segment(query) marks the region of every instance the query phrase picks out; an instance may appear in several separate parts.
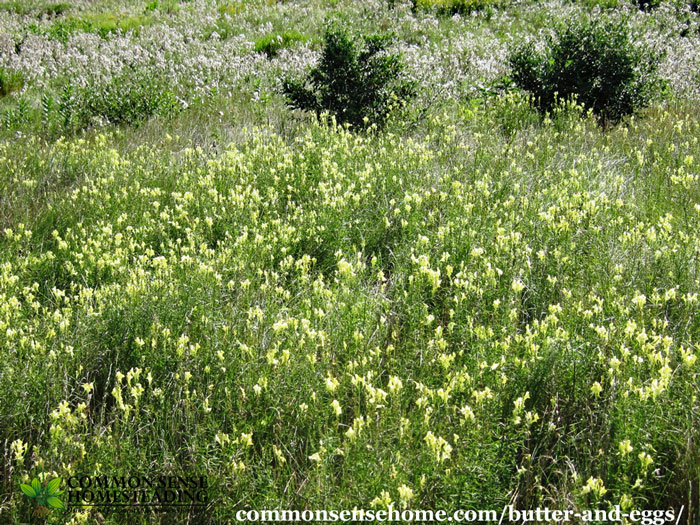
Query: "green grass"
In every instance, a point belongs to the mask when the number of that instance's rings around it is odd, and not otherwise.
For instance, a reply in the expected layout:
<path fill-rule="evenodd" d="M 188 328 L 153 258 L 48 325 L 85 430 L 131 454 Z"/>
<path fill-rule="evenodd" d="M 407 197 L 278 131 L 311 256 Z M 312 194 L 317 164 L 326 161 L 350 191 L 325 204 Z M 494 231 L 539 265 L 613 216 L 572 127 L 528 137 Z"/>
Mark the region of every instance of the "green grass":
<path fill-rule="evenodd" d="M 412 488 L 419 508 L 498 508 L 509 491 L 518 488 L 520 506 L 534 505 L 545 491 L 584 508 L 597 503 L 583 489 L 589 477 L 602 479 L 607 491 L 602 503 L 640 497 L 651 507 L 684 498 L 676 475 L 693 476 L 693 453 L 682 437 L 698 426 L 686 409 L 698 394 L 692 337 L 698 328 L 693 307 L 698 286 L 692 259 L 697 243 L 697 193 L 680 174 L 693 167 L 699 122 L 693 109 L 669 108 L 608 134 L 574 108 L 563 108 L 546 123 L 505 113 L 490 104 L 431 114 L 418 137 L 358 136 L 333 126 L 309 124 L 288 140 L 261 128 L 217 155 L 171 143 L 121 152 L 104 146 L 119 137 L 105 134 L 37 149 L 35 140 L 5 145 L 0 153 L 6 230 L 0 248 L 11 265 L 2 271 L 5 297 L 24 297 L 24 305 L 4 315 L 35 343 L 24 349 L 19 332 L 7 339 L 27 366 L 5 360 L 3 428 L 29 444 L 40 438 L 28 417 L 43 417 L 57 429 L 41 449 L 48 465 L 69 464 L 81 471 L 139 469 L 163 456 L 179 458 L 176 468 L 231 481 L 215 490 L 226 499 L 250 498 L 253 507 L 366 506 L 385 489 L 396 500 L 400 484 Z M 451 444 L 450 456 L 440 461 L 424 438 L 430 432 Z M 57 419 L 49 415 L 65 398 L 71 411 Z M 643 451 L 653 457 L 653 467 L 641 468 L 636 456 Z M 142 371 L 130 386 L 113 374 Z M 634 455 L 619 456 L 619 443 L 629 438 Z M 233 517 L 223 505 L 216 511 L 221 520 Z M 333 400 L 339 401 L 341 415 L 333 416 Z M 631 488 L 639 476 L 644 488 Z M 524 396 L 522 412 L 513 410 Z"/>

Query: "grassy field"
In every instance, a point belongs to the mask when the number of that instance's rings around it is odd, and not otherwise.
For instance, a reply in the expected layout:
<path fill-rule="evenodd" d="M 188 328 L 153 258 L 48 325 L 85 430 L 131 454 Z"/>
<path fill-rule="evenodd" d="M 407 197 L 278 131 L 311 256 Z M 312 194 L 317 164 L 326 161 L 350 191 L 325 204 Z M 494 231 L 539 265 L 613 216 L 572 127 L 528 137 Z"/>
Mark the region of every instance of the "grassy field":
<path fill-rule="evenodd" d="M 456 15 L 434 2 L 362 1 L 69 0 L 0 2 L 0 367 L 0 523 L 232 523 L 238 509 L 500 509 L 509 503 L 520 509 L 674 509 L 683 525 L 699 524 L 700 438 L 700 19 L 696 4 L 663 0 L 654 10 L 624 1 L 566 0 L 479 2 Z M 667 86 L 648 107 L 612 126 L 602 126 L 587 108 L 566 100 L 543 116 L 527 94 L 509 84 L 508 51 L 523 40 L 539 41 L 576 16 L 624 18 L 636 42 L 664 53 L 659 71 Z M 355 130 L 332 117 L 289 108 L 281 91 L 283 78 L 302 75 L 322 54 L 324 23 L 333 17 L 347 21 L 359 35 L 390 31 L 417 95 L 391 113 L 385 127 Z M 19 485 L 60 477 L 62 490 L 73 476 L 206 476 L 209 506 L 160 509 L 50 508 L 23 494 Z"/>

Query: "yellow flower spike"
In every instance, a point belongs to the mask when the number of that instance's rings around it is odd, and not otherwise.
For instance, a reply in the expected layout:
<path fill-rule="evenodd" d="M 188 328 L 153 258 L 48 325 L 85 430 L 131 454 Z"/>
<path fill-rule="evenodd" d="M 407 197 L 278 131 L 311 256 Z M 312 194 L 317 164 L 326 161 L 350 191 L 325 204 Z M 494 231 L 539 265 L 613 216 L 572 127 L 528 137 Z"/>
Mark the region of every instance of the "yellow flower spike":
<path fill-rule="evenodd" d="M 629 454 L 634 450 L 629 439 L 624 439 L 626 440 L 621 441 L 618 446 L 620 455 L 624 457 L 625 456 Z"/>
<path fill-rule="evenodd" d="M 331 406 L 336 417 L 338 417 L 343 414 L 342 413 L 342 408 L 339 402 L 335 399 L 331 402 Z"/>

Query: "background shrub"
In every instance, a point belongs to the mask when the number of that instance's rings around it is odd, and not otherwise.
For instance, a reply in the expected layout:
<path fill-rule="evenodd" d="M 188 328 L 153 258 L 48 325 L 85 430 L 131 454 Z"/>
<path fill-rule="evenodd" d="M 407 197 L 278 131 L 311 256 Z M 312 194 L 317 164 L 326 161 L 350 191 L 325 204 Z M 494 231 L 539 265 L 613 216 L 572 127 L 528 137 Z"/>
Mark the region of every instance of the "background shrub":
<path fill-rule="evenodd" d="M 89 116 L 102 118 L 112 123 L 132 125 L 143 121 L 157 114 L 169 114 L 177 108 L 177 99 L 164 80 L 156 76 L 151 76 L 147 73 L 130 71 L 115 77 L 109 84 L 90 86 L 82 92 L 84 107 Z"/>
<path fill-rule="evenodd" d="M 538 51 L 532 41 L 512 51 L 509 58 L 513 80 L 520 87 L 532 93 L 541 111 L 550 111 L 559 99 L 567 99 L 574 96 L 586 107 L 592 109 L 602 124 L 615 123 L 623 117 L 648 105 L 663 83 L 657 74 L 661 54 L 641 45 L 634 44 L 624 20 L 615 21 L 591 19 L 586 21 L 580 20 L 556 31 L 554 36 L 547 38 L 544 51 Z"/>
<path fill-rule="evenodd" d="M 87 86 L 78 88 L 70 84 L 65 85 L 63 90 L 55 101 L 49 96 L 42 99 L 42 118 L 45 122 L 45 127 L 51 127 L 57 123 L 59 133 L 70 134 L 94 125 L 102 125 L 110 123 L 118 125 L 137 125 L 155 115 L 171 115 L 179 109 L 180 104 L 165 79 L 151 71 L 139 71 L 129 70 L 121 73 L 104 84 L 92 82 Z"/>
<path fill-rule="evenodd" d="M 359 38 L 352 35 L 337 22 L 327 26 L 324 36 L 324 44 L 320 61 L 302 80 L 286 79 L 283 84 L 283 91 L 292 107 L 317 112 L 329 111 L 340 122 L 363 128 L 373 123 L 383 125 L 394 103 L 410 99 L 415 93 L 415 84 L 401 77 L 405 67 L 399 55 L 386 51 L 392 39 L 387 35 L 366 36 Z"/>

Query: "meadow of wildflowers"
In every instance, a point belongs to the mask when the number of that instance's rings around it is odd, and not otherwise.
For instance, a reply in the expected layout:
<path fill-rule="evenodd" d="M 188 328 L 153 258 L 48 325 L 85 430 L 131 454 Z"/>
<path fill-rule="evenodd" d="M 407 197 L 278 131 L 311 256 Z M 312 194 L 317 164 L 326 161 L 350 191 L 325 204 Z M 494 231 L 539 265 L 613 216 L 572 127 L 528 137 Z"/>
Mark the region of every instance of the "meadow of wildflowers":
<path fill-rule="evenodd" d="M 12 88 L 0 98 L 0 440 L 1 444 L 0 523 L 230 523 L 238 509 L 336 509 L 401 507 L 419 509 L 586 508 L 684 509 L 680 524 L 698 524 L 700 468 L 700 16 L 686 2 L 671 0 L 648 12 L 622 0 L 615 7 L 577 0 L 509 0 L 487 10 L 451 15 L 385 0 L 189 0 L 67 0 L 60 10 L 48 0 L 0 1 L 0 72 Z M 660 69 L 668 86 L 650 107 L 605 130 L 585 108 L 566 101 L 542 117 L 526 94 L 507 85 L 508 50 L 520 41 L 538 41 L 571 16 L 625 16 L 637 41 L 664 53 Z M 359 33 L 390 32 L 417 97 L 393 113 L 383 129 L 358 130 L 287 107 L 280 88 L 285 75 L 301 75 L 320 56 L 322 26 L 330 17 L 342 17 Z M 164 514 L 157 509 L 105 512 L 101 507 L 54 510 L 40 517 L 18 486 L 34 478 L 133 474 L 207 476 L 211 504 Z M 274 54 L 260 51 L 280 36 Z"/>

